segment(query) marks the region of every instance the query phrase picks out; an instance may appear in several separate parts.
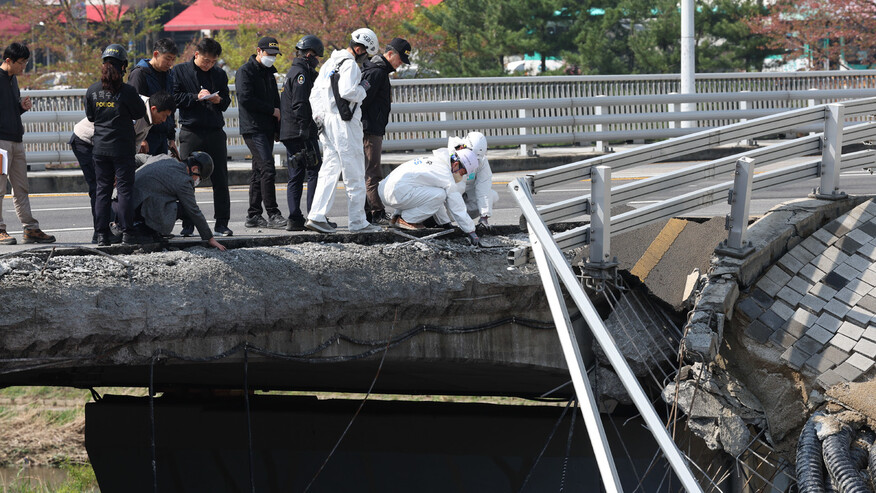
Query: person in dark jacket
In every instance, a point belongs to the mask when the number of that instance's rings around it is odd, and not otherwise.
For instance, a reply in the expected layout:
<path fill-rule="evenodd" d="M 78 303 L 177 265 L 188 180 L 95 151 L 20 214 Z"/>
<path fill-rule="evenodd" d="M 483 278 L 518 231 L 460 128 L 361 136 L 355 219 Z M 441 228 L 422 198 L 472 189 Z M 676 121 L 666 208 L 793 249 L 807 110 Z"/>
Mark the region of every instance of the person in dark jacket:
<path fill-rule="evenodd" d="M 24 128 L 22 123 L 21 114 L 33 108 L 30 97 L 21 98 L 16 76 L 23 74 L 31 52 L 28 47 L 19 43 L 13 43 L 4 49 L 2 65 L 0 63 L 0 149 L 6 151 L 6 164 L 8 169 L 6 174 L 0 173 L 0 245 L 15 245 L 17 240 L 6 232 L 6 225 L 2 217 L 2 205 L 7 187 L 7 180 L 11 183 L 16 213 L 23 226 L 23 243 L 50 243 L 55 241 L 55 237 L 40 230 L 38 221 L 32 216 L 29 198 L 29 191 L 25 153 L 23 141 Z"/>
<path fill-rule="evenodd" d="M 211 156 L 214 166 L 211 178 L 213 190 L 215 226 L 213 231 L 224 236 L 232 236 L 233 232 L 228 226 L 230 218 L 230 200 L 228 184 L 227 149 L 227 136 L 223 129 L 225 122 L 223 112 L 229 107 L 230 99 L 227 74 L 215 65 L 222 52 L 221 44 L 210 38 L 203 38 L 198 42 L 193 60 L 176 65 L 172 71 L 175 98 L 179 108 L 180 128 L 179 135 L 181 159 L 186 159 L 192 152 L 203 151 Z M 194 224 L 184 218 L 181 236 L 189 236 L 193 234 Z"/>
<path fill-rule="evenodd" d="M 370 84 L 366 97 L 362 103 L 362 120 L 364 136 L 366 195 L 366 217 L 372 224 L 383 225 L 389 224 L 389 219 L 377 190 L 379 182 L 383 179 L 381 168 L 382 143 L 391 110 L 391 95 L 390 74 L 403 64 L 410 63 L 411 44 L 403 38 L 394 38 L 389 42 L 383 55 L 377 55 L 363 65 L 362 78 Z"/>
<path fill-rule="evenodd" d="M 102 54 L 103 65 L 101 79 L 86 90 L 86 117 L 94 123 L 93 148 L 93 159 L 97 184 L 95 203 L 96 226 L 98 231 L 98 246 L 109 246 L 112 241 L 112 234 L 109 227 L 112 195 L 114 180 L 118 193 L 118 223 L 123 232 L 122 241 L 126 243 L 139 243 L 133 235 L 133 209 L 132 205 L 135 164 L 135 137 L 134 122 L 145 115 L 146 107 L 135 88 L 123 82 L 123 76 L 128 64 L 126 51 L 120 44 L 110 44 Z"/>
<path fill-rule="evenodd" d="M 306 35 L 296 45 L 296 55 L 288 72 L 281 97 L 281 116 L 280 139 L 287 150 L 287 165 L 289 176 L 287 191 L 287 200 L 290 212 L 288 218 L 286 229 L 290 231 L 304 231 L 305 218 L 301 210 L 300 204 L 305 176 L 308 184 L 307 207 L 309 211 L 313 201 L 321 158 L 318 140 L 318 130 L 312 118 L 312 110 L 309 99 L 313 84 L 318 74 L 315 69 L 324 53 L 324 45 L 318 37 L 313 35 Z"/>
<path fill-rule="evenodd" d="M 151 60 L 141 59 L 131 71 L 128 82 L 140 94 L 147 97 L 159 91 L 165 91 L 173 95 L 173 83 L 170 71 L 179 54 L 178 46 L 171 38 L 161 38 L 155 44 Z M 146 140 L 140 146 L 140 152 L 152 155 L 166 154 L 169 148 L 176 149 L 175 138 L 175 122 L 173 116 L 161 125 L 156 125 L 151 128 Z"/>
<path fill-rule="evenodd" d="M 152 241 L 170 233 L 176 220 L 181 217 L 187 217 L 196 225 L 200 235 L 212 247 L 225 251 L 225 247 L 218 242 L 211 232 L 209 226 L 196 201 L 195 187 L 202 178 L 207 179 L 210 175 L 213 167 L 211 158 L 206 152 L 195 151 L 183 163 L 170 156 L 150 156 L 140 153 L 135 158 L 140 165 L 135 174 L 134 197 L 135 225 L 141 238 Z"/>
<path fill-rule="evenodd" d="M 235 80 L 239 110 L 240 132 L 252 156 L 252 171 L 249 190 L 249 206 L 245 226 L 250 228 L 261 227 L 280 229 L 285 228 L 286 222 L 278 208 L 275 185 L 276 171 L 273 159 L 273 142 L 279 138 L 280 108 L 280 98 L 274 74 L 278 72 L 274 66 L 277 55 L 281 55 L 278 42 L 274 37 L 264 36 L 258 42 L 256 54 L 251 56 L 237 71 Z M 262 215 L 262 204 L 269 217 L 267 222 Z"/>

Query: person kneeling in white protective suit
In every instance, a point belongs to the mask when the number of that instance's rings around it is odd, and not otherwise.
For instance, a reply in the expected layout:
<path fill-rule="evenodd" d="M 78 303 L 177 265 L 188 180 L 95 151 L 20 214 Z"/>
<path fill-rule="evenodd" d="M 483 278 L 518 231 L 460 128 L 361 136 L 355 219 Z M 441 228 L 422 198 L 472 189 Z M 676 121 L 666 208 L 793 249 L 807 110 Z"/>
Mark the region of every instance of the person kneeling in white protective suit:
<path fill-rule="evenodd" d="M 445 208 L 449 209 L 461 230 L 466 233 L 471 244 L 477 246 L 479 241 L 472 218 L 467 214 L 463 198 L 455 186 L 478 168 L 478 161 L 475 152 L 469 149 L 464 148 L 450 152 L 446 149 L 436 149 L 431 156 L 416 158 L 400 165 L 378 184 L 378 192 L 382 202 L 396 210 L 390 222 L 392 226 L 403 229 L 414 230 L 424 229 L 422 222 Z"/>
<path fill-rule="evenodd" d="M 472 217 L 479 217 L 477 228 L 479 232 L 490 231 L 489 219 L 492 215 L 492 208 L 498 197 L 498 193 L 492 189 L 492 173 L 487 156 L 487 140 L 482 132 L 470 132 L 464 138 L 450 137 L 448 141 L 448 149 L 451 153 L 458 149 L 465 148 L 473 150 L 477 154 L 479 165 L 476 171 L 467 175 L 463 181 L 457 184 L 457 188 L 460 192 L 465 202 L 468 214 Z"/>

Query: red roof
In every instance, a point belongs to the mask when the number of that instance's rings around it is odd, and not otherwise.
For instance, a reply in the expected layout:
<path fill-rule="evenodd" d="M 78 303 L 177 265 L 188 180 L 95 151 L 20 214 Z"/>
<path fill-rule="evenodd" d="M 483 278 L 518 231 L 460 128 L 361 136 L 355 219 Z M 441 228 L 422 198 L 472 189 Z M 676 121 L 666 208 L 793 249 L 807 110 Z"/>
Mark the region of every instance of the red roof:
<path fill-rule="evenodd" d="M 126 13 L 131 7 L 124 5 L 120 6 L 116 4 L 109 4 L 105 6 L 106 15 L 104 15 L 104 6 L 98 6 L 89 4 L 85 5 L 84 12 L 82 9 L 82 3 L 76 3 L 72 8 L 74 18 L 80 18 L 85 17 L 90 22 L 104 22 L 108 18 L 111 20 L 116 20 Z M 66 16 L 62 13 L 59 20 L 63 23 L 66 23 Z M 121 13 L 118 12 L 121 7 Z"/>
<path fill-rule="evenodd" d="M 240 22 L 236 20 L 239 16 L 238 12 L 231 11 L 215 5 L 213 0 L 198 0 L 163 26 L 165 31 L 194 31 L 206 29 L 213 30 L 221 30 L 225 29 L 236 30 Z"/>

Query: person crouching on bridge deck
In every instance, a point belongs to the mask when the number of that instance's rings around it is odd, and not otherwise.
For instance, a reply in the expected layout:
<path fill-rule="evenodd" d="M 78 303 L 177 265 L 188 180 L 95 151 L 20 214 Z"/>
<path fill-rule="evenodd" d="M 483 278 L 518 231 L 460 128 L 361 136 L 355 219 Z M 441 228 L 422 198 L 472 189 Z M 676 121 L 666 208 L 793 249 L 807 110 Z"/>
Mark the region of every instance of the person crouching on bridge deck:
<path fill-rule="evenodd" d="M 342 174 L 347 197 L 349 231 L 358 233 L 382 231 L 380 227 L 369 224 L 365 212 L 365 163 L 360 104 L 366 96 L 367 82 L 362 82 L 362 74 L 357 62 L 378 53 L 379 46 L 376 34 L 371 29 L 361 28 L 352 33 L 349 47 L 344 50 L 335 50 L 319 72 L 310 97 L 315 122 L 322 127 L 320 138 L 323 148 L 323 162 L 319 171 L 314 199 L 305 227 L 311 230 L 324 233 L 333 233 L 337 230 L 328 222 L 326 215 L 333 202 L 339 175 Z"/>
<path fill-rule="evenodd" d="M 432 156 L 422 157 L 407 161 L 396 168 L 384 179 L 379 183 L 378 192 L 383 203 L 397 210 L 389 221 L 393 227 L 409 230 L 419 230 L 425 228 L 421 222 L 448 209 L 462 231 L 467 234 L 471 244 L 477 246 L 479 242 L 473 221 L 466 211 L 465 204 L 456 186 L 469 174 L 477 171 L 478 161 L 475 152 L 470 149 L 464 148 L 451 152 L 444 148 L 433 151 Z"/>
<path fill-rule="evenodd" d="M 479 166 L 476 171 L 471 173 L 461 182 L 457 186 L 465 202 L 468 214 L 472 217 L 479 217 L 478 223 L 476 227 L 477 231 L 482 234 L 490 230 L 489 219 L 492 215 L 492 208 L 498 198 L 498 193 L 492 189 L 492 173 L 487 156 L 487 140 L 482 132 L 470 132 L 464 138 L 450 137 L 448 141 L 448 148 L 451 152 L 463 148 L 471 149 L 477 154 Z"/>
<path fill-rule="evenodd" d="M 138 154 L 135 159 L 141 165 L 135 173 L 133 205 L 134 209 L 134 239 L 136 243 L 161 242 L 165 236 L 169 236 L 177 219 L 189 219 L 194 224 L 202 239 L 221 251 L 227 250 L 215 238 L 195 199 L 195 186 L 212 174 L 213 164 L 211 156 L 204 151 L 194 151 L 183 163 L 167 155 L 151 156 L 144 154 Z"/>
<path fill-rule="evenodd" d="M 74 126 L 73 133 L 68 142 L 79 163 L 80 168 L 88 186 L 95 231 L 92 238 L 92 243 L 97 243 L 98 228 L 95 201 L 97 185 L 93 157 L 93 138 L 95 130 L 94 124 L 85 117 Z M 140 147 L 139 143 L 144 141 L 152 126 L 162 124 L 176 109 L 174 97 L 166 91 L 160 91 L 148 97 L 140 96 L 148 110 L 145 115 L 134 123 L 135 137 L 135 147 Z"/>
<path fill-rule="evenodd" d="M 108 45 L 102 55 L 102 70 L 101 79 L 86 90 L 86 117 L 96 126 L 93 138 L 93 159 L 97 184 L 95 202 L 96 225 L 98 232 L 98 246 L 107 246 L 112 243 L 110 227 L 113 188 L 118 191 L 117 219 L 123 232 L 123 243 L 127 234 L 132 232 L 133 214 L 133 186 L 136 164 L 134 158 L 136 148 L 134 122 L 146 115 L 146 108 L 135 88 L 123 82 L 123 77 L 128 65 L 126 50 L 119 44 Z"/>

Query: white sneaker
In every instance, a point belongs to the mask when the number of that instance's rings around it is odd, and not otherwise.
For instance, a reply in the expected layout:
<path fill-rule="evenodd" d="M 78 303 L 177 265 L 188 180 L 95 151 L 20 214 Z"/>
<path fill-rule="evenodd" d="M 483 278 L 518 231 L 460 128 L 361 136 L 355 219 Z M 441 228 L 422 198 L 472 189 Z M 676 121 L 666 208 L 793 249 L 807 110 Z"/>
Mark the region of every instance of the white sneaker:
<path fill-rule="evenodd" d="M 308 229 L 319 232 L 324 233 L 335 233 L 336 229 L 332 227 L 326 222 L 320 222 L 311 220 L 307 220 L 304 226 Z"/>
<path fill-rule="evenodd" d="M 361 228 L 357 229 L 351 229 L 350 232 L 355 233 L 371 233 L 380 232 L 384 229 L 374 224 L 369 224 Z"/>

